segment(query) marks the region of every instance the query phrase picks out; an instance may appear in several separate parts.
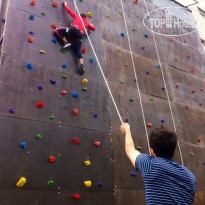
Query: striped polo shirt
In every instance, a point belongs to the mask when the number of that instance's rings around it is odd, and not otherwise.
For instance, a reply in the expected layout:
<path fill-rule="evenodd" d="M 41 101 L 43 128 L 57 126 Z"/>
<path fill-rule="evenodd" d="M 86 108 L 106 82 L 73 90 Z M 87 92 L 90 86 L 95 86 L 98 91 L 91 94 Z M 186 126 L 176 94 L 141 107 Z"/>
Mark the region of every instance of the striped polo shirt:
<path fill-rule="evenodd" d="M 136 170 L 141 172 L 142 176 L 144 180 L 146 196 L 147 205 L 189 205 L 193 203 L 196 190 L 196 178 L 189 170 L 172 159 L 168 158 L 155 158 L 149 155 L 145 154 L 140 154 L 136 159 L 135 164 Z"/>

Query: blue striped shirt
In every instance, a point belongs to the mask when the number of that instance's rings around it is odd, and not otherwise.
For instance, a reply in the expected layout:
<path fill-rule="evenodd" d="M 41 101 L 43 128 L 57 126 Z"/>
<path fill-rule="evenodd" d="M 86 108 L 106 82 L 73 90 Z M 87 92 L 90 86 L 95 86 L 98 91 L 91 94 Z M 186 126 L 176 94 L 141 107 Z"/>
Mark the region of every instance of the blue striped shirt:
<path fill-rule="evenodd" d="M 189 205 L 193 203 L 196 190 L 196 178 L 189 170 L 172 159 L 168 158 L 155 158 L 149 155 L 145 154 L 141 154 L 136 158 L 135 165 L 137 171 L 140 171 L 144 180 L 146 196 L 147 205 Z"/>

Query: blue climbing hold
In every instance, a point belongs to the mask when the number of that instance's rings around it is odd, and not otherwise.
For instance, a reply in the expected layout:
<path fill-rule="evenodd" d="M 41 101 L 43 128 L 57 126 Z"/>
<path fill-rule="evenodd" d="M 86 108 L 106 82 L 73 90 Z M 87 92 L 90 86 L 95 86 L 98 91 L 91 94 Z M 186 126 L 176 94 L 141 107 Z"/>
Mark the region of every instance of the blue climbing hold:
<path fill-rule="evenodd" d="M 162 66 L 159 64 L 157 64 L 157 68 L 160 68 Z"/>
<path fill-rule="evenodd" d="M 35 17 L 32 13 L 29 18 L 30 20 L 34 20 L 35 18 Z"/>
<path fill-rule="evenodd" d="M 143 50 L 146 48 L 144 47 L 140 48 Z"/>
<path fill-rule="evenodd" d="M 75 98 L 78 98 L 78 93 L 77 92 L 73 92 L 72 96 Z"/>
<path fill-rule="evenodd" d="M 163 119 L 161 119 L 161 123 L 164 123 L 166 121 Z"/>
<path fill-rule="evenodd" d="M 129 119 L 127 118 L 126 117 L 125 122 L 129 122 Z"/>
<path fill-rule="evenodd" d="M 146 33 L 144 34 L 147 39 L 149 36 L 149 35 L 150 34 Z"/>
<path fill-rule="evenodd" d="M 100 181 L 97 185 L 97 187 L 102 187 L 102 183 Z"/>
<path fill-rule="evenodd" d="M 93 59 L 92 57 L 90 60 L 91 63 L 94 63 L 95 61 L 94 57 Z"/>
<path fill-rule="evenodd" d="M 56 81 L 54 79 L 50 79 L 50 81 L 52 84 L 56 84 Z"/>
<path fill-rule="evenodd" d="M 163 90 L 165 90 L 165 87 L 163 86 L 160 88 Z"/>
<path fill-rule="evenodd" d="M 20 145 L 22 149 L 25 149 L 27 145 L 27 143 L 26 142 L 22 142 Z"/>
<path fill-rule="evenodd" d="M 136 77 L 134 80 L 134 82 L 137 82 L 138 81 Z"/>
<path fill-rule="evenodd" d="M 123 37 L 127 36 L 126 35 L 125 32 L 122 32 L 121 35 Z"/>
<path fill-rule="evenodd" d="M 205 161 L 204 160 L 203 165 L 205 165 Z"/>
<path fill-rule="evenodd" d="M 67 66 L 67 64 L 65 63 L 61 65 L 63 66 L 61 67 L 66 68 Z"/>
<path fill-rule="evenodd" d="M 41 83 L 38 88 L 40 89 L 38 90 L 42 90 L 43 89 L 43 85 Z"/>
<path fill-rule="evenodd" d="M 57 40 L 54 36 L 51 40 L 52 42 L 56 44 L 57 42 Z"/>
<path fill-rule="evenodd" d="M 33 68 L 33 66 L 29 61 L 26 65 L 26 68 L 31 69 Z"/>
<path fill-rule="evenodd" d="M 137 175 L 137 174 L 133 172 L 129 173 L 134 177 L 138 176 Z"/>
<path fill-rule="evenodd" d="M 9 111 L 11 112 L 9 113 L 14 113 L 15 112 L 15 108 L 13 107 L 11 107 Z"/>
<path fill-rule="evenodd" d="M 30 31 L 29 33 L 30 35 L 34 35 L 34 32 Z"/>
<path fill-rule="evenodd" d="M 147 69 L 146 71 L 146 75 L 149 75 L 150 73 Z"/>
<path fill-rule="evenodd" d="M 98 118 L 98 115 L 97 114 L 93 114 L 94 118 Z"/>

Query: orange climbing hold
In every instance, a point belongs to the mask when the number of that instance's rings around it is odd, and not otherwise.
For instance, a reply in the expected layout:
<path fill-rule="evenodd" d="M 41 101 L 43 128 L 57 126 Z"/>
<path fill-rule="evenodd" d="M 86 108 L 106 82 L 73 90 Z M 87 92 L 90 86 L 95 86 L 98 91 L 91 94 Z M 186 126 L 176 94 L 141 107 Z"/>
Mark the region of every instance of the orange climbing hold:
<path fill-rule="evenodd" d="M 35 40 L 31 37 L 29 37 L 28 40 L 28 42 L 33 43 L 34 41 Z"/>
<path fill-rule="evenodd" d="M 54 163 L 56 159 L 54 156 L 49 156 L 48 158 L 50 163 Z"/>
<path fill-rule="evenodd" d="M 57 7 L 57 2 L 53 2 L 52 6 L 55 7 Z"/>
<path fill-rule="evenodd" d="M 35 0 L 32 0 L 31 3 L 32 7 L 33 6 L 36 4 Z"/>
<path fill-rule="evenodd" d="M 52 24 L 51 27 L 54 29 L 56 29 L 56 24 Z"/>

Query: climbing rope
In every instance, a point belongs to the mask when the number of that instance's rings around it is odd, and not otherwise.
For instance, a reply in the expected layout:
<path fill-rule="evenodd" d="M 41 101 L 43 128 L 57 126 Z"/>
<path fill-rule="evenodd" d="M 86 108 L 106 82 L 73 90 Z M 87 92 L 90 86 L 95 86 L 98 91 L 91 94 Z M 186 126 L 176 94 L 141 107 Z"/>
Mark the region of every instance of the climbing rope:
<path fill-rule="evenodd" d="M 119 110 L 117 106 L 111 91 L 105 76 L 100 63 L 98 59 L 97 55 L 91 41 L 85 26 L 83 21 L 81 17 L 80 18 L 82 23 L 86 34 L 89 41 L 90 45 L 92 49 L 97 62 L 99 67 L 104 80 L 110 95 L 116 110 L 118 115 L 121 122 L 122 123 L 123 123 L 122 118 L 120 114 Z M 80 16 L 80 13 L 77 5 L 75 0 L 73 0 L 75 7 L 79 16 Z"/>

